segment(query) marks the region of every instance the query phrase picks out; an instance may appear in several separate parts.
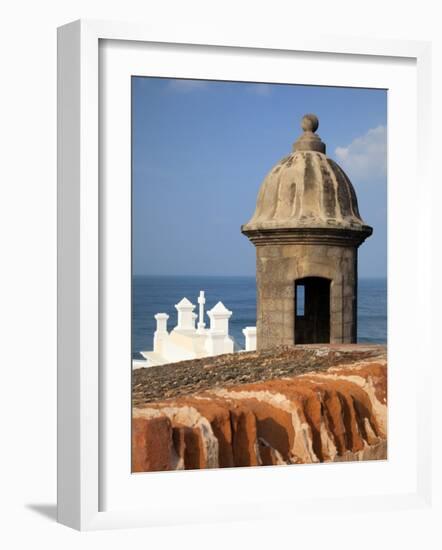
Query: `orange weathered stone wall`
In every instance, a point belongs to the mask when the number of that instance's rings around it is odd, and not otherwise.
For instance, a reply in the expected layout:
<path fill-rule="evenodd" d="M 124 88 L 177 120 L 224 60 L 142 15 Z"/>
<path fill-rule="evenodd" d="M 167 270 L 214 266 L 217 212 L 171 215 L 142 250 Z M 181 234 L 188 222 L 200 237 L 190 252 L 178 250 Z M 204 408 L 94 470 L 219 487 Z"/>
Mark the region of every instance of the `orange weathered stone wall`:
<path fill-rule="evenodd" d="M 215 388 L 201 392 L 135 407 L 133 411 L 132 468 L 134 472 L 189 469 L 311 463 L 338 461 L 384 459 L 387 457 L 387 365 L 385 355 L 373 359 L 335 366 L 326 370 L 266 381 Z"/>

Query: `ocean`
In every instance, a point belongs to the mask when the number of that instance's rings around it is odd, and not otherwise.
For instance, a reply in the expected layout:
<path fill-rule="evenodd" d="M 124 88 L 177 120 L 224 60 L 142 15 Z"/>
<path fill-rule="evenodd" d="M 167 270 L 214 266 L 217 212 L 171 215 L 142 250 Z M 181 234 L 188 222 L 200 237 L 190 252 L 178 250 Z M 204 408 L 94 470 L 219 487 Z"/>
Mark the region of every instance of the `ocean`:
<path fill-rule="evenodd" d="M 201 289 L 205 291 L 206 300 L 205 311 L 211 309 L 218 301 L 222 301 L 227 308 L 233 312 L 229 325 L 230 333 L 242 348 L 244 345 L 244 337 L 241 330 L 247 326 L 256 326 L 256 287 L 255 278 L 242 276 L 232 277 L 210 276 L 147 276 L 135 275 L 133 279 L 132 300 L 132 352 L 134 358 L 140 358 L 139 351 L 151 350 L 153 345 L 153 335 L 156 325 L 154 314 L 162 312 L 169 314 L 168 331 L 173 328 L 177 321 L 177 312 L 174 305 L 184 297 L 188 298 L 196 307 L 194 311 L 198 314 L 197 298 Z M 358 286 L 358 343 L 387 343 L 387 279 L 359 279 Z M 209 321 L 206 315 L 205 323 L 208 327 Z"/>

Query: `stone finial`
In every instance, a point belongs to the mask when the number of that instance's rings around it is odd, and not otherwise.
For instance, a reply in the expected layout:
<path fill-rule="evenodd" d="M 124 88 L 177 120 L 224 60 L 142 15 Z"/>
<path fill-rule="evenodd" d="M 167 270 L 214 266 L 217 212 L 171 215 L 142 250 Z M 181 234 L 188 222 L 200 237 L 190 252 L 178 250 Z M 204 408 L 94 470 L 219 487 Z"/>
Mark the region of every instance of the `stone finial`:
<path fill-rule="evenodd" d="M 305 133 L 306 132 L 316 132 L 319 126 L 319 122 L 318 117 L 314 114 L 307 114 L 305 115 L 304 115 L 301 122 L 301 126 Z"/>
<path fill-rule="evenodd" d="M 193 315 L 193 311 L 195 307 L 187 298 L 183 298 L 179 303 L 174 306 L 178 312 L 178 322 L 176 328 L 178 330 L 194 330 L 195 320 Z"/>
<path fill-rule="evenodd" d="M 157 324 L 156 329 L 154 333 L 153 346 L 154 352 L 160 354 L 163 350 L 163 344 L 168 337 L 167 326 L 167 322 L 169 318 L 169 315 L 165 313 L 159 313 L 154 316 Z"/>
<path fill-rule="evenodd" d="M 161 332 L 166 332 L 167 334 L 167 322 L 169 318 L 169 315 L 165 313 L 159 313 L 154 316 L 154 317 L 157 323 L 156 330 L 156 331 Z"/>
<path fill-rule="evenodd" d="M 325 154 L 326 150 L 326 147 L 319 136 L 315 133 L 319 126 L 319 118 L 314 114 L 311 113 L 304 115 L 301 121 L 301 126 L 304 132 L 293 145 L 293 151 L 316 151 Z"/>
<path fill-rule="evenodd" d="M 232 315 L 232 311 L 230 311 L 225 307 L 223 303 L 219 301 L 211 310 L 207 312 L 210 319 L 210 331 L 220 332 L 227 336 L 229 331 L 228 327 L 229 323 L 229 319 Z"/>

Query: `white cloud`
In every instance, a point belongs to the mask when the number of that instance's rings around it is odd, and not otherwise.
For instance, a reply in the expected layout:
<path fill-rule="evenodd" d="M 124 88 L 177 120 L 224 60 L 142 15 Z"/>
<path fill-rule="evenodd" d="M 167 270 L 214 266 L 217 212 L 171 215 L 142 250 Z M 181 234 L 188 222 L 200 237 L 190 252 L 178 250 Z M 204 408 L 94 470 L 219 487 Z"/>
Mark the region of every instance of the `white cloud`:
<path fill-rule="evenodd" d="M 370 129 L 363 135 L 354 139 L 350 144 L 345 147 L 336 147 L 335 152 L 337 159 L 351 179 L 362 181 L 370 181 L 382 179 L 386 177 L 387 167 L 387 132 L 385 126 L 381 125 L 375 128 Z"/>
<path fill-rule="evenodd" d="M 169 89 L 173 91 L 186 93 L 207 88 L 209 82 L 202 80 L 188 80 L 174 79 L 169 82 Z"/>

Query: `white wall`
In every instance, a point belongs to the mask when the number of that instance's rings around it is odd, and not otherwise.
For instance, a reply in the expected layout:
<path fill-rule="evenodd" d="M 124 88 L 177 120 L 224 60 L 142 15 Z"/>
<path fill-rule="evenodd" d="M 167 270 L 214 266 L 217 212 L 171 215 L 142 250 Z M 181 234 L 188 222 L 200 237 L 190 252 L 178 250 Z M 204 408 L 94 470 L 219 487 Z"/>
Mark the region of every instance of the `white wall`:
<path fill-rule="evenodd" d="M 1 258 L 0 283 L 2 396 L 0 400 L 2 427 L 1 477 L 2 484 L 0 545 L 6 548 L 34 547 L 39 548 L 92 548 L 106 544 L 108 549 L 148 544 L 150 548 L 220 548 L 235 547 L 272 548 L 298 546 L 309 548 L 350 548 L 356 543 L 356 548 L 435 548 L 442 543 L 437 518 L 441 510 L 418 513 L 404 511 L 374 519 L 355 514 L 344 520 L 332 515 L 319 518 L 303 518 L 302 523 L 294 517 L 291 525 L 271 523 L 184 527 L 146 531 L 78 534 L 47 520 L 42 514 L 52 514 L 55 500 L 56 366 L 56 234 L 56 27 L 79 17 L 144 21 L 167 31 L 174 27 L 203 30 L 212 41 L 223 34 L 268 37 L 269 43 L 280 34 L 296 33 L 299 29 L 310 30 L 312 34 L 345 34 L 434 40 L 434 67 L 433 98 L 442 98 L 442 39 L 438 3 L 427 0 L 394 2 L 375 0 L 368 2 L 316 0 L 312 2 L 280 1 L 265 2 L 232 0 L 198 1 L 101 0 L 23 1 L 2 3 L 0 119 L 1 139 L 0 182 L 2 193 L 0 201 Z M 434 126 L 439 146 L 442 129 L 441 102 L 434 100 Z M 434 432 L 441 429 L 441 410 L 437 408 L 433 425 Z M 439 466 L 434 472 L 435 482 L 440 489 L 441 474 Z M 438 181 L 438 202 L 442 203 L 442 183 Z M 441 453 L 440 438 L 435 441 L 440 465 Z M 434 274 L 442 281 L 440 262 Z M 433 384 L 435 395 L 440 385 Z M 441 180 L 435 170 L 434 179 Z M 440 506 L 440 490 L 436 499 Z"/>

